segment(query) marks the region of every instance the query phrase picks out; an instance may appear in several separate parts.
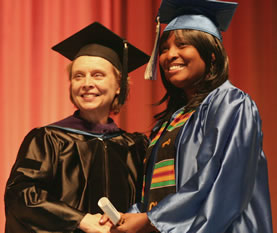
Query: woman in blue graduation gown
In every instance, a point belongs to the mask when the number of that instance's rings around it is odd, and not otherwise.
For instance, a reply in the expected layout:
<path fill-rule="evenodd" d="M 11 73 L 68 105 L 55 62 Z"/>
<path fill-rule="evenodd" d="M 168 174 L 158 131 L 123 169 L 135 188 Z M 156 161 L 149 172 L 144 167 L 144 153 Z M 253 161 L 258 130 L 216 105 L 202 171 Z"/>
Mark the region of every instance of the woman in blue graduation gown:
<path fill-rule="evenodd" d="M 99 23 L 95 22 L 52 48 L 73 61 L 69 68 L 70 78 L 70 98 L 78 110 L 71 116 L 50 125 L 33 129 L 24 139 L 7 183 L 5 195 L 6 233 L 55 232 L 105 232 L 109 231 L 109 226 L 99 226 L 100 210 L 97 204 L 98 200 L 104 196 L 108 197 L 118 210 L 125 212 L 133 204 L 140 199 L 141 193 L 143 173 L 143 161 L 148 141 L 143 134 L 126 132 L 117 127 L 113 120 L 109 117 L 110 113 L 118 113 L 127 96 L 128 90 L 127 76 L 129 72 L 144 64 L 148 61 L 148 56 L 125 41 Z"/>
<path fill-rule="evenodd" d="M 221 30 L 226 30 L 236 8 L 236 3 L 202 0 L 173 1 L 163 0 L 159 12 L 159 21 L 167 24 L 160 40 L 159 51 L 159 60 L 162 80 L 167 92 L 161 102 L 167 101 L 167 108 L 155 117 L 158 121 L 152 133 L 151 142 L 147 152 L 147 157 L 143 197 L 141 202 L 132 207 L 129 213 L 122 215 L 123 224 L 114 228 L 113 232 L 137 232 L 216 233 L 272 233 L 272 224 L 266 160 L 262 147 L 263 138 L 259 113 L 256 105 L 249 95 L 232 85 L 228 80 L 228 59 L 222 44 Z M 150 66 L 155 65 L 155 61 L 151 60 Z M 153 59 L 158 51 L 154 50 Z"/>

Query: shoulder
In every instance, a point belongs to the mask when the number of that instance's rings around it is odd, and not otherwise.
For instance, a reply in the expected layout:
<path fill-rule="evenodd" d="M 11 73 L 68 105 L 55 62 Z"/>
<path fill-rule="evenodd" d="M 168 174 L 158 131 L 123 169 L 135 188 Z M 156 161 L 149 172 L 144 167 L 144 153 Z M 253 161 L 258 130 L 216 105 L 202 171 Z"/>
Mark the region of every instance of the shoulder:
<path fill-rule="evenodd" d="M 37 144 L 42 142 L 46 143 L 50 139 L 51 141 L 51 138 L 56 138 L 52 135 L 55 134 L 54 130 L 53 130 L 50 128 L 44 126 L 42 127 L 38 127 L 34 128 L 28 132 L 26 136 L 25 136 L 22 144 L 30 144 L 34 143 Z"/>
<path fill-rule="evenodd" d="M 133 139 L 134 140 L 148 140 L 146 135 L 142 133 L 138 132 L 129 133 L 131 132 L 122 131 L 122 135 L 125 137 L 128 137 Z"/>
<path fill-rule="evenodd" d="M 129 145 L 134 144 L 139 145 L 143 145 L 145 146 L 149 144 L 148 139 L 146 135 L 142 133 L 136 132 L 131 133 L 124 131 L 123 130 L 121 136 L 127 141 Z"/>
<path fill-rule="evenodd" d="M 220 109 L 229 110 L 239 110 L 245 107 L 250 109 L 255 112 L 258 112 L 257 107 L 255 103 L 249 95 L 240 89 L 231 84 L 229 81 L 227 81 L 211 92 L 204 100 L 200 106 L 200 109 L 216 111 L 220 111 Z"/>
<path fill-rule="evenodd" d="M 49 143 L 54 144 L 58 144 L 66 142 L 64 141 L 83 140 L 84 136 L 73 132 L 70 132 L 61 128 L 53 127 L 48 125 L 46 126 L 45 126 L 34 128 L 26 135 L 24 139 L 24 143 L 30 143 L 33 141 L 35 143 L 40 143 L 47 144 Z"/>
<path fill-rule="evenodd" d="M 44 127 L 38 127 L 34 128 L 28 132 L 24 139 L 25 140 L 30 140 L 34 138 L 42 137 L 50 133 L 48 131 L 47 133 L 47 128 L 43 126 Z"/>
<path fill-rule="evenodd" d="M 255 103 L 249 95 L 240 89 L 231 84 L 228 80 L 226 82 L 216 89 L 209 94 L 204 100 L 197 110 L 196 115 L 200 117 L 202 123 L 210 127 L 209 125 L 220 125 L 224 122 L 229 124 L 236 122 L 251 122 L 260 127 L 261 121 L 259 112 L 257 107 Z"/>
<path fill-rule="evenodd" d="M 203 104 L 207 104 L 217 100 L 219 100 L 219 101 L 223 99 L 228 98 L 230 102 L 241 100 L 241 101 L 245 99 L 246 98 L 250 98 L 249 95 L 240 89 L 231 84 L 229 81 L 227 81 L 214 90 L 207 96 L 203 102 Z"/>

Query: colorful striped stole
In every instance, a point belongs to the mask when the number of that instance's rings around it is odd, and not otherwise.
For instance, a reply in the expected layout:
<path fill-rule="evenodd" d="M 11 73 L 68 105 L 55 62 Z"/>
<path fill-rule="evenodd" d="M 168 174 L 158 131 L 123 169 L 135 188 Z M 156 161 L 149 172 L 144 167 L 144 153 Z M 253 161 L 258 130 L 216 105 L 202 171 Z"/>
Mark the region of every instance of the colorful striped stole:
<path fill-rule="evenodd" d="M 154 171 L 152 177 L 151 187 L 150 189 L 160 188 L 161 187 L 166 187 L 170 186 L 175 185 L 175 178 L 174 159 L 167 159 L 169 160 L 164 160 L 155 164 Z"/>
<path fill-rule="evenodd" d="M 191 111 L 189 112 L 184 114 L 184 113 L 183 109 L 180 113 L 178 113 L 167 128 L 167 131 L 171 131 L 178 127 L 182 126 L 187 120 L 194 112 L 195 111 Z M 167 121 L 163 123 L 159 131 L 156 135 L 151 141 L 149 147 L 153 146 L 157 142 L 164 130 L 167 124 Z"/>
<path fill-rule="evenodd" d="M 150 189 L 154 189 L 172 186 L 176 186 L 175 177 L 174 158 L 170 159 L 168 159 L 157 162 L 154 167 Z M 168 132 L 172 131 L 177 128 L 182 126 L 189 118 L 195 111 L 191 111 L 186 113 L 185 114 L 183 110 L 178 113 L 167 127 L 166 130 Z M 167 124 L 167 121 L 162 124 L 162 125 L 156 136 L 152 139 L 150 143 L 149 148 L 155 145 L 163 133 Z M 144 199 L 145 181 L 146 177 L 144 175 L 142 194 L 142 202 Z M 162 143 L 166 145 L 167 142 Z M 164 146 L 163 144 L 162 147 Z"/>

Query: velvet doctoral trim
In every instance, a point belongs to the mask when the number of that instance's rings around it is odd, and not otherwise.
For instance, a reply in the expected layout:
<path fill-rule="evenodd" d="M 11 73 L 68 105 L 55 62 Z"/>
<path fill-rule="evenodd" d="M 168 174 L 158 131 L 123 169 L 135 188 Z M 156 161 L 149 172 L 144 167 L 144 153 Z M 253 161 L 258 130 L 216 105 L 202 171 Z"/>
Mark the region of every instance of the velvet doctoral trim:
<path fill-rule="evenodd" d="M 60 121 L 51 124 L 51 126 L 56 126 L 64 128 L 73 129 L 87 132 L 92 133 L 100 134 L 111 133 L 119 132 L 120 130 L 113 120 L 112 118 L 108 118 L 108 123 L 106 124 L 95 124 L 87 121 L 80 117 L 80 111 L 78 110 L 76 111 L 75 111 L 73 115 L 66 118 Z"/>

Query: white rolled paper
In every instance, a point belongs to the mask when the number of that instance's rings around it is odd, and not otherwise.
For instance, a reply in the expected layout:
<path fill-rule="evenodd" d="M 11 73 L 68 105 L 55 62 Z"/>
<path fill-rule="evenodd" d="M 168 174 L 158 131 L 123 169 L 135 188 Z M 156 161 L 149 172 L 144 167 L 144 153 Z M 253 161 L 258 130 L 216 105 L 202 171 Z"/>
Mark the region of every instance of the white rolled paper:
<path fill-rule="evenodd" d="M 98 204 L 98 205 L 102 210 L 109 218 L 114 225 L 118 225 L 117 224 L 122 216 L 120 214 L 109 200 L 107 197 L 103 197 L 99 199 Z"/>

